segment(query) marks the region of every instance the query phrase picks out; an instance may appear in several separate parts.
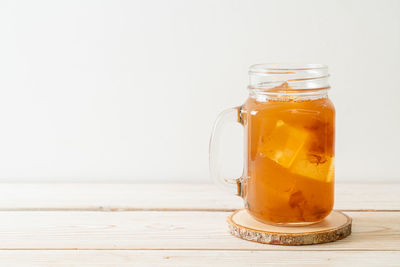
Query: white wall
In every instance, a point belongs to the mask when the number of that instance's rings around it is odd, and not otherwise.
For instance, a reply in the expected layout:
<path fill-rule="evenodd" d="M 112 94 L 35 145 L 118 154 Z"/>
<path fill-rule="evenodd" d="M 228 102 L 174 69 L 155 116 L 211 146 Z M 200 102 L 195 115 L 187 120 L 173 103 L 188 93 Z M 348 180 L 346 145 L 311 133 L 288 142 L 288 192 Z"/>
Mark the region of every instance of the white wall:
<path fill-rule="evenodd" d="M 268 62 L 312 62 L 329 64 L 331 73 L 332 97 L 337 109 L 337 180 L 374 180 L 379 181 L 400 179 L 399 155 L 400 145 L 400 1 L 393 0 L 359 1 L 264 1 L 214 1 L 155 0 L 149 1 L 39 1 L 0 1 L 0 180 L 121 180 L 144 181 L 208 181 L 208 141 L 213 121 L 219 112 L 225 108 L 241 104 L 246 99 L 247 69 L 250 64 Z"/>

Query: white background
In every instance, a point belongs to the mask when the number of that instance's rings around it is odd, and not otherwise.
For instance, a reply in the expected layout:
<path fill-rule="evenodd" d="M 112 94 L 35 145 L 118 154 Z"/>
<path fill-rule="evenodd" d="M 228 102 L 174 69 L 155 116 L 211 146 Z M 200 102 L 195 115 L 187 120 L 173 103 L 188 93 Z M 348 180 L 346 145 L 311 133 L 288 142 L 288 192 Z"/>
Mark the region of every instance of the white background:
<path fill-rule="evenodd" d="M 328 64 L 330 68 L 332 89 L 330 95 L 337 108 L 337 180 L 372 181 L 396 180 L 400 178 L 400 1 L 393 0 L 359 1 L 230 1 L 177 1 L 72 1 L 0 1 L 0 180 L 23 181 L 105 181 L 180 181 L 209 182 L 208 167 L 208 142 L 213 121 L 222 109 L 242 104 L 246 99 L 247 69 L 250 64 L 269 62 L 304 62 Z M 240 155 L 236 140 L 231 142 L 232 154 Z M 236 173 L 240 168 L 234 158 L 229 161 Z M 238 137 L 240 129 L 235 127 L 233 136 Z"/>

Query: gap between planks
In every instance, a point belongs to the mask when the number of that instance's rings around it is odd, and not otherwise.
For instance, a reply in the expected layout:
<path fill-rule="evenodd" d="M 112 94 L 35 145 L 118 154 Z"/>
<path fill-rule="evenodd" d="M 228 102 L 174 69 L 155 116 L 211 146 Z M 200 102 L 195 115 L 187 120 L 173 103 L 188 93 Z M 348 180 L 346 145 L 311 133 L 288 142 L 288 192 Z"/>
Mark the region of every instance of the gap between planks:
<path fill-rule="evenodd" d="M 233 253 L 230 251 L 183 251 L 179 250 L 171 251 L 143 251 L 139 250 L 123 251 L 94 251 L 0 251 L 0 263 L 5 266 L 53 266 L 57 265 L 70 266 L 172 266 L 264 266 L 317 266 L 348 266 L 352 265 L 361 266 L 396 266 L 400 259 L 400 254 L 390 251 L 381 252 L 373 251 L 356 251 L 342 252 L 331 251 L 327 252 L 281 251 L 237 251 Z"/>
<path fill-rule="evenodd" d="M 47 211 L 52 212 L 62 211 L 91 212 L 131 212 L 140 211 L 138 212 L 147 211 L 172 212 L 232 212 L 238 209 L 218 209 L 196 208 L 110 208 L 104 207 L 82 208 L 65 208 L 62 207 L 58 208 L 0 208 L 0 212 L 22 212 L 20 211 L 29 212 L 43 212 Z M 400 212 L 400 209 L 334 209 L 343 212 Z"/>
<path fill-rule="evenodd" d="M 283 248 L 278 250 L 270 250 L 254 248 L 202 248 L 137 248 L 85 248 L 25 248 L 0 248 L 0 251 L 216 251 L 221 252 L 228 251 L 259 251 L 257 252 L 273 251 L 277 252 L 282 251 L 289 251 L 293 252 L 298 251 L 309 252 L 307 251 L 334 252 L 366 252 L 370 251 L 383 252 L 394 252 L 398 253 L 400 250 L 388 249 L 374 249 L 370 248 L 356 249 L 321 249 L 315 248 L 305 249 L 301 249 L 302 247 L 307 248 L 311 246 L 316 246 L 317 248 L 318 244 L 310 245 L 303 245 L 296 246 L 294 247 L 299 248 L 295 250 L 291 249 L 293 246 L 280 245 L 262 244 L 268 246 L 277 246 Z M 245 242 L 251 242 L 250 240 Z"/>

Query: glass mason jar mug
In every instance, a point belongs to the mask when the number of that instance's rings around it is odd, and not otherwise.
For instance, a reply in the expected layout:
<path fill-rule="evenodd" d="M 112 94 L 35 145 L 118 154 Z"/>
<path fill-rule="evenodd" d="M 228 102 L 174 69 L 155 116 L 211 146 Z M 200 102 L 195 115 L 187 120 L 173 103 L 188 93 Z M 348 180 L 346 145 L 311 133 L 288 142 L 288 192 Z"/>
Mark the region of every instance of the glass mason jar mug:
<path fill-rule="evenodd" d="M 218 183 L 235 192 L 244 199 L 246 209 L 255 218 L 266 223 L 289 224 L 306 224 L 318 222 L 328 215 L 333 208 L 334 196 L 334 157 L 335 109 L 327 94 L 329 88 L 327 67 L 319 64 L 297 65 L 261 64 L 251 66 L 249 72 L 250 77 L 249 98 L 242 106 L 226 110 L 220 114 L 214 126 L 210 144 L 210 170 L 212 178 Z M 244 126 L 245 146 L 244 168 L 242 177 L 235 179 L 229 179 L 221 175 L 221 159 L 219 155 L 219 141 L 222 127 L 227 123 L 238 122 Z"/>

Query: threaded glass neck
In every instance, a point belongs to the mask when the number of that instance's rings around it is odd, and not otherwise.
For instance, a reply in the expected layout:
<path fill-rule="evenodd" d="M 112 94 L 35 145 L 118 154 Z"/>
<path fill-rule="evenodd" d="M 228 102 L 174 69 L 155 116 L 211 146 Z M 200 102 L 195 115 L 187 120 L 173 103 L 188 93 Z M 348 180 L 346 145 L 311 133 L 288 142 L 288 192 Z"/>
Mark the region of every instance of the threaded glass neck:
<path fill-rule="evenodd" d="M 327 91 L 330 87 L 328 81 L 329 73 L 326 65 L 318 64 L 257 64 L 251 66 L 249 70 L 249 90 L 251 95 L 264 95 L 285 97 L 286 96 L 311 96 L 326 95 Z"/>

